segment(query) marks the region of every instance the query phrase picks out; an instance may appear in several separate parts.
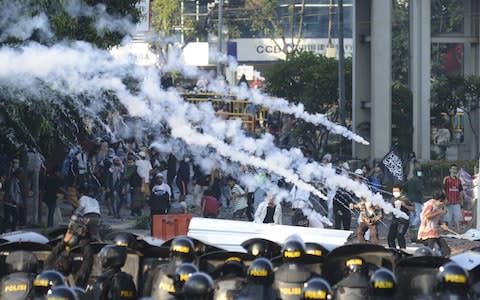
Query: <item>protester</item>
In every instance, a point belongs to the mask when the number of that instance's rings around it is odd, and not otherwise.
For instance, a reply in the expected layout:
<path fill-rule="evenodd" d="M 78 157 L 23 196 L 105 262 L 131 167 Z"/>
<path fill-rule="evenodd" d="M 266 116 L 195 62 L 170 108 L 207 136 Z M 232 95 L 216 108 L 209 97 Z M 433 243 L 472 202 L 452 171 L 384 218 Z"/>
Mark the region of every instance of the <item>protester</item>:
<path fill-rule="evenodd" d="M 170 207 L 170 201 L 172 193 L 168 184 L 164 182 L 164 176 L 162 173 L 158 173 L 155 177 L 155 183 L 152 189 L 151 194 L 149 199 L 150 211 L 151 227 L 150 225 L 151 231 L 153 237 L 153 215 L 164 215 L 169 213 Z"/>
<path fill-rule="evenodd" d="M 236 219 L 241 219 L 244 214 L 246 217 L 246 211 L 248 206 L 247 199 L 247 193 L 236 183 L 236 179 L 232 177 L 227 178 L 227 183 L 230 188 L 231 194 L 230 199 L 231 197 L 231 201 L 233 208 L 233 218 Z"/>
<path fill-rule="evenodd" d="M 445 194 L 442 192 L 434 192 L 433 198 L 424 203 L 423 209 L 421 213 L 421 221 L 418 233 L 418 240 L 423 242 L 427 246 L 433 249 L 437 246 L 445 257 L 450 255 L 450 249 L 444 240 L 440 236 L 440 228 L 448 231 L 448 226 L 445 224 L 440 222 L 441 217 L 447 215 L 447 211 L 445 207 Z"/>
<path fill-rule="evenodd" d="M 180 193 L 179 200 L 180 202 L 184 202 L 188 193 L 188 186 L 190 179 L 190 158 L 186 157 L 181 161 L 180 160 L 179 164 L 176 177 L 176 184 Z"/>
<path fill-rule="evenodd" d="M 357 238 L 359 242 L 366 242 L 365 238 L 365 234 L 368 229 L 370 232 L 370 238 L 373 243 L 378 244 L 378 236 L 377 225 L 381 220 L 383 216 L 381 209 L 377 207 L 365 198 L 361 198 L 359 203 L 355 204 L 351 203 L 350 205 L 350 209 L 357 209 L 360 211 L 359 218 L 359 225 L 357 229 Z"/>
<path fill-rule="evenodd" d="M 282 224 L 282 209 L 281 205 L 276 202 L 276 198 L 274 194 L 266 196 L 266 199 L 259 204 L 255 213 L 254 221 L 257 223 L 267 223 Z"/>
<path fill-rule="evenodd" d="M 409 220 L 401 217 L 398 217 L 394 215 L 388 231 L 387 241 L 390 248 L 397 248 L 396 241 L 398 241 L 398 245 L 400 249 L 406 249 L 406 244 L 405 235 L 409 227 Z M 393 197 L 392 201 L 395 208 L 400 210 L 409 216 L 410 211 L 414 211 L 414 208 L 411 203 L 407 200 L 406 196 L 401 194 L 399 187 L 393 187 Z"/>
<path fill-rule="evenodd" d="M 100 241 L 99 227 L 101 215 L 100 206 L 97 200 L 93 198 L 88 186 L 82 185 L 78 187 L 79 198 L 78 203 L 79 205 L 74 212 L 88 219 L 88 224 L 87 222 L 89 236 L 91 241 Z"/>
<path fill-rule="evenodd" d="M 22 195 L 23 195 L 21 188 L 20 179 L 23 173 L 22 168 L 18 168 L 14 170 L 12 176 L 9 180 L 7 188 L 6 199 L 5 204 L 5 217 L 4 221 L 5 223 L 4 227 L 5 229 L 9 227 L 11 231 L 15 231 L 19 222 L 21 218 L 21 214 L 24 214 L 25 209 L 24 202 Z"/>
<path fill-rule="evenodd" d="M 445 177 L 443 181 L 444 188 L 444 192 L 447 200 L 446 204 L 447 209 L 447 213 L 443 220 L 456 228 L 456 232 L 460 232 L 460 222 L 462 219 L 462 212 L 461 212 L 463 204 L 463 188 L 460 180 L 458 176 L 458 166 L 455 164 L 451 164 L 449 169 L 450 175 Z"/>
<path fill-rule="evenodd" d="M 404 186 L 404 190 L 405 190 L 409 201 L 414 205 L 415 209 L 412 214 L 411 219 L 410 225 L 413 227 L 418 227 L 420 223 L 420 216 L 422 208 L 424 202 L 423 197 L 423 191 L 424 187 L 421 178 L 422 173 L 419 169 L 415 170 L 415 171 L 410 179 L 408 179 Z"/>
<path fill-rule="evenodd" d="M 138 173 L 136 164 L 133 157 L 129 156 L 127 159 L 127 164 L 125 174 L 126 179 L 127 183 L 127 203 L 129 204 L 131 211 L 131 216 L 142 216 L 142 209 L 144 205 L 144 199 L 142 191 L 141 193 L 142 185 L 142 179 Z"/>
<path fill-rule="evenodd" d="M 45 186 L 45 191 L 44 200 L 46 204 L 48 209 L 47 220 L 47 226 L 52 227 L 54 223 L 54 215 L 57 205 L 57 194 L 63 192 L 63 178 L 61 170 L 58 166 L 52 169 L 47 175 Z"/>
<path fill-rule="evenodd" d="M 218 216 L 220 209 L 219 201 L 214 197 L 212 192 L 210 189 L 206 189 L 201 200 L 202 214 L 203 218 L 215 218 Z"/>

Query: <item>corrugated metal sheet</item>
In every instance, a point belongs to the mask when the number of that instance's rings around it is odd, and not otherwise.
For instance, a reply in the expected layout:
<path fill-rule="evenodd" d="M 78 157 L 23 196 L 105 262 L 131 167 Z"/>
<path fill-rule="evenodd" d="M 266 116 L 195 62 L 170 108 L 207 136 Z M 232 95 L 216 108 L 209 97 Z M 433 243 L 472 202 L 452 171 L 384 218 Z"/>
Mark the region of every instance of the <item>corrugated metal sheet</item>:
<path fill-rule="evenodd" d="M 244 241 L 256 237 L 270 240 L 282 244 L 289 235 L 298 234 L 306 242 L 314 242 L 319 243 L 329 250 L 345 244 L 352 231 L 312 228 L 293 226 L 270 224 L 264 224 L 249 222 L 218 219 L 202 218 L 192 218 L 187 235 L 202 241 L 208 244 L 231 251 L 235 251 L 246 252 L 240 245 Z"/>

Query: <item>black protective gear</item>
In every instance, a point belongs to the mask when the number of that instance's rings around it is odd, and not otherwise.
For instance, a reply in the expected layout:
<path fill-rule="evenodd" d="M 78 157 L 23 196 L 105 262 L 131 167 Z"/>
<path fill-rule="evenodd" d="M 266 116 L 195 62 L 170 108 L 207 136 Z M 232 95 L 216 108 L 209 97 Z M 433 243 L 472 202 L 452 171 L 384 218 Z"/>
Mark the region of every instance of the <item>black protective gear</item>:
<path fill-rule="evenodd" d="M 112 241 L 115 245 L 125 247 L 131 250 L 135 251 L 137 247 L 137 238 L 135 234 L 128 232 L 118 232 L 113 234 L 111 239 Z"/>
<path fill-rule="evenodd" d="M 176 237 L 172 242 L 170 246 L 170 255 L 171 259 L 175 259 L 179 260 L 183 262 L 191 262 L 194 260 L 195 256 L 195 249 L 194 244 L 190 238 L 186 237 Z"/>
<path fill-rule="evenodd" d="M 78 299 L 79 300 L 87 300 L 87 296 L 86 292 L 83 288 L 76 286 L 71 287 L 71 288 L 75 293 Z"/>
<path fill-rule="evenodd" d="M 375 298 L 377 296 L 385 298 L 392 298 L 395 294 L 397 286 L 397 281 L 394 273 L 389 270 L 385 268 L 380 268 L 375 271 L 372 275 L 370 279 L 370 286 L 372 294 Z"/>
<path fill-rule="evenodd" d="M 281 246 L 274 242 L 266 239 L 260 238 L 253 238 L 245 241 L 240 245 L 251 255 L 257 257 L 265 257 L 271 259 L 271 258 L 279 256 L 281 251 Z"/>
<path fill-rule="evenodd" d="M 453 262 L 448 262 L 439 268 L 439 272 L 437 277 L 438 281 L 438 289 L 441 294 L 446 293 L 457 295 L 466 295 L 469 290 L 469 275 L 467 271 L 457 264 Z"/>
<path fill-rule="evenodd" d="M 317 278 L 313 278 L 306 282 L 302 290 L 301 298 L 302 300 L 313 299 L 317 299 L 324 300 L 332 298 L 333 294 L 330 284 L 324 279 L 319 277 L 315 277 Z"/>
<path fill-rule="evenodd" d="M 432 249 L 426 246 L 421 246 L 415 250 L 413 255 L 416 256 L 433 256 L 433 252 Z"/>
<path fill-rule="evenodd" d="M 117 268 L 119 269 L 123 267 L 126 261 L 127 257 L 127 248 L 122 246 L 110 245 L 105 245 L 100 251 L 98 255 L 103 269 L 105 270 L 113 268 Z"/>
<path fill-rule="evenodd" d="M 137 299 L 136 287 L 134 282 L 132 276 L 115 268 L 114 269 L 110 269 L 97 278 L 93 290 L 93 299 L 97 300 L 118 300 Z"/>
<path fill-rule="evenodd" d="M 37 272 L 38 260 L 34 254 L 28 251 L 19 250 L 11 252 L 6 258 L 5 261 L 6 268 L 8 274 L 16 272 L 35 273 Z"/>
<path fill-rule="evenodd" d="M 309 243 L 305 243 L 305 253 L 311 255 L 319 257 L 323 257 L 327 255 L 328 254 L 328 250 L 320 244 L 312 242 L 307 242 Z"/>
<path fill-rule="evenodd" d="M 366 267 L 364 259 L 360 257 L 354 257 L 347 259 L 345 262 L 345 270 L 347 274 L 352 273 L 366 272 Z"/>
<path fill-rule="evenodd" d="M 22 300 L 26 299 L 30 299 L 33 293 L 32 289 L 33 285 L 32 283 L 36 275 L 32 273 L 16 272 L 5 276 L 1 279 L 0 284 L 0 299 Z"/>
<path fill-rule="evenodd" d="M 301 260 L 304 257 L 305 253 L 305 245 L 301 238 L 296 236 L 289 236 L 283 246 L 282 251 L 282 256 L 284 261 L 287 262 L 293 262 Z"/>
<path fill-rule="evenodd" d="M 66 286 L 58 286 L 51 289 L 51 290 L 45 297 L 46 300 L 56 300 L 60 299 L 65 300 L 78 300 L 78 298 L 76 294 L 73 290 Z"/>
<path fill-rule="evenodd" d="M 247 280 L 248 282 L 260 285 L 271 285 L 274 280 L 274 272 L 272 263 L 268 259 L 264 258 L 257 258 L 252 262 L 248 268 L 247 273 Z"/>
<path fill-rule="evenodd" d="M 199 271 L 197 267 L 194 265 L 190 263 L 182 263 L 177 269 L 175 273 L 175 275 L 173 279 L 173 283 L 175 290 L 175 294 L 180 293 L 182 290 L 185 283 L 191 276 L 193 274 Z"/>
<path fill-rule="evenodd" d="M 57 286 L 65 286 L 66 282 L 65 278 L 62 274 L 57 271 L 53 270 L 45 270 L 36 276 L 33 282 L 33 286 L 34 290 L 36 296 L 43 296 L 47 295 L 48 291 Z"/>
<path fill-rule="evenodd" d="M 190 276 L 190 277 L 185 283 L 183 287 L 183 292 L 185 299 L 194 300 L 213 300 L 214 294 L 214 283 L 211 277 L 207 273 L 201 272 L 196 272 Z"/>

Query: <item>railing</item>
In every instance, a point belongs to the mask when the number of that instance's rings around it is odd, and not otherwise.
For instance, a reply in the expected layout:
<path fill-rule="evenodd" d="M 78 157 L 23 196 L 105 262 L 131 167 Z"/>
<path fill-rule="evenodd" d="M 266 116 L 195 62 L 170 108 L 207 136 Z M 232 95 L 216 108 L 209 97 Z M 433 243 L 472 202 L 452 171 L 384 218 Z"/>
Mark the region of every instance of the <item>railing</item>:
<path fill-rule="evenodd" d="M 252 134 L 256 133 L 258 129 L 263 129 L 267 116 L 268 110 L 264 107 L 257 108 L 255 114 L 249 113 L 247 108 L 252 103 L 248 101 L 236 99 L 231 96 L 226 96 L 210 93 L 203 94 L 183 95 L 186 102 L 197 104 L 207 102 L 211 103 L 218 116 L 225 119 L 230 119 L 232 118 L 241 119 L 244 129 Z M 260 128 L 256 128 L 258 124 Z"/>

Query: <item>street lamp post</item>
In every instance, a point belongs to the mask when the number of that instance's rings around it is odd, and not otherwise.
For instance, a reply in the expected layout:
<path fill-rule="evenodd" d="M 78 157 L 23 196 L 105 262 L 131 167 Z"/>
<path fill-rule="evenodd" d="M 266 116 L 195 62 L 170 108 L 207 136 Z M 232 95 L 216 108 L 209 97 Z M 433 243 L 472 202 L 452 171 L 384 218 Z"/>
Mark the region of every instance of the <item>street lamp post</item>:
<path fill-rule="evenodd" d="M 217 55 L 220 57 L 217 57 L 217 77 L 221 77 L 223 75 L 222 72 L 221 58 L 223 51 L 222 52 L 223 34 L 223 10 L 224 0 L 219 0 L 218 5 L 218 27 L 217 48 Z"/>

